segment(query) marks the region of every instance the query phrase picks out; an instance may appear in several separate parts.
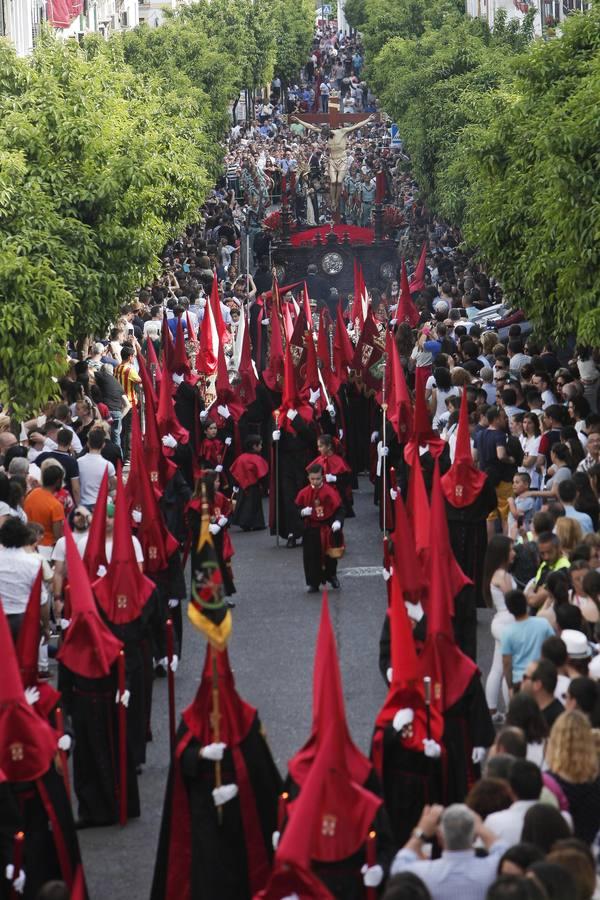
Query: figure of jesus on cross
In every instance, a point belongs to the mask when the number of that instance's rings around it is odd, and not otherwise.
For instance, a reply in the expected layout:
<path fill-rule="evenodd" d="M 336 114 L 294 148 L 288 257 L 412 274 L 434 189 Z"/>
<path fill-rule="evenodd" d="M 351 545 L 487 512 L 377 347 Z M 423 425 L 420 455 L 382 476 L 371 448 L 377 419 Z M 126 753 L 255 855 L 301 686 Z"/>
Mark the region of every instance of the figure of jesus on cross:
<path fill-rule="evenodd" d="M 332 128 L 330 124 L 316 125 L 295 116 L 292 119 L 311 131 L 321 134 L 328 141 L 329 157 L 329 163 L 330 193 L 332 210 L 337 220 L 341 192 L 344 179 L 347 173 L 347 135 L 374 121 L 376 116 L 372 115 L 349 126 Z M 343 121 L 343 115 L 338 117 Z M 331 121 L 334 116 L 329 116 Z"/>

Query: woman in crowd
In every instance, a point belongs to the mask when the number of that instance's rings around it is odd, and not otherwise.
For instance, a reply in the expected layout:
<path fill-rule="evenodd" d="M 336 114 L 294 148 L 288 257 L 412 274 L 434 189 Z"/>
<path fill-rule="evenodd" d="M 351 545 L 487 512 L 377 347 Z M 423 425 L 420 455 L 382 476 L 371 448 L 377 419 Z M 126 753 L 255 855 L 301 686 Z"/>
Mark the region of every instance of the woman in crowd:
<path fill-rule="evenodd" d="M 526 758 L 541 767 L 543 760 L 548 728 L 547 724 L 534 698 L 528 693 L 521 691 L 512 698 L 509 705 L 506 718 L 506 725 L 517 727 L 523 731 L 527 744 Z"/>
<path fill-rule="evenodd" d="M 589 844 L 593 842 L 600 828 L 600 784 L 598 755 L 591 727 L 585 715 L 576 709 L 563 713 L 554 724 L 546 747 L 545 760 L 549 772 L 560 785 L 567 798 L 573 822 L 574 835 Z"/>
<path fill-rule="evenodd" d="M 493 659 L 486 683 L 486 699 L 493 718 L 497 721 L 502 721 L 503 717 L 497 714 L 501 686 L 503 691 L 505 705 L 508 705 L 508 689 L 503 679 L 502 656 L 500 643 L 503 632 L 507 625 L 514 621 L 514 616 L 506 609 L 505 594 L 516 588 L 516 582 L 508 570 L 515 556 L 512 540 L 505 535 L 494 535 L 488 543 L 485 559 L 482 589 L 484 598 L 488 606 L 493 608 L 495 612 L 491 625 L 491 631 L 495 642 Z"/>

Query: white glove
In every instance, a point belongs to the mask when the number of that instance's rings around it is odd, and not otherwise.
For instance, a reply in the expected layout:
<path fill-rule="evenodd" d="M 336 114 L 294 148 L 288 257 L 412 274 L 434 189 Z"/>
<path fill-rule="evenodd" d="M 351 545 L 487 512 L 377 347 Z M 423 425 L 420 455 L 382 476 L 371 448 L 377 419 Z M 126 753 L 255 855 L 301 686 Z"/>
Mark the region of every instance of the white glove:
<path fill-rule="evenodd" d="M 162 437 L 162 442 L 163 446 L 170 448 L 175 448 L 177 445 L 177 441 L 170 433 Z"/>
<path fill-rule="evenodd" d="M 336 412 L 335 408 L 333 404 L 329 404 L 326 408 L 326 410 L 332 419 L 334 419 L 336 414 Z"/>
<path fill-rule="evenodd" d="M 404 727 L 410 724 L 414 721 L 414 710 L 410 708 L 402 708 L 396 713 L 393 720 L 393 727 L 397 732 L 401 732 Z"/>
<path fill-rule="evenodd" d="M 168 606 L 171 610 L 175 608 L 180 604 L 180 600 L 177 598 L 172 598 L 168 600 Z"/>
<path fill-rule="evenodd" d="M 231 446 L 232 442 L 232 438 L 231 437 L 227 437 L 224 442 L 226 446 Z"/>
<path fill-rule="evenodd" d="M 370 866 L 370 867 L 365 864 L 361 869 L 361 873 L 363 876 L 363 882 L 365 886 L 375 888 L 379 886 L 383 878 L 383 869 L 380 865 Z"/>
<path fill-rule="evenodd" d="M 397 324 L 397 320 L 398 319 L 394 318 L 390 320 L 389 324 L 393 327 Z"/>
<path fill-rule="evenodd" d="M 272 442 L 276 442 L 280 440 L 281 433 L 279 429 L 272 431 Z"/>
<path fill-rule="evenodd" d="M 106 567 L 102 564 L 98 567 L 97 573 L 97 577 L 103 577 L 106 575 L 107 571 Z"/>
<path fill-rule="evenodd" d="M 238 493 L 240 489 L 239 486 L 233 486 L 232 488 L 232 492 L 233 494 L 237 494 Z"/>
<path fill-rule="evenodd" d="M 302 508 L 300 513 L 301 517 L 307 517 L 311 515 L 313 510 L 311 505 L 311 507 L 306 507 Z"/>
<path fill-rule="evenodd" d="M 263 318 L 261 323 L 264 327 L 265 326 L 269 325 L 269 321 L 271 321 L 267 318 Z"/>
<path fill-rule="evenodd" d="M 184 376 L 173 372 L 172 376 L 172 380 L 176 385 L 180 385 L 183 381 L 184 380 Z"/>
<path fill-rule="evenodd" d="M 395 489 L 394 488 L 390 488 L 390 496 L 393 501 L 395 501 L 398 495 L 398 491 Z"/>
<path fill-rule="evenodd" d="M 380 456 L 383 457 L 387 457 L 389 454 L 389 448 L 386 446 L 381 446 L 378 452 L 379 452 Z"/>
<path fill-rule="evenodd" d="M 338 433 L 338 437 L 341 441 L 343 439 L 344 433 L 343 429 L 339 429 Z"/>
<path fill-rule="evenodd" d="M 139 510 L 134 509 L 132 512 L 132 517 L 133 521 L 137 524 L 141 523 L 142 519 L 142 512 Z"/>
<path fill-rule="evenodd" d="M 215 472 L 220 473 L 223 471 L 223 467 L 221 464 L 217 464 L 219 465 L 215 466 Z"/>
<path fill-rule="evenodd" d="M 200 756 L 204 759 L 212 761 L 222 761 L 226 744 L 221 742 L 217 742 L 206 745 L 200 749 Z"/>
<path fill-rule="evenodd" d="M 390 685 L 393 677 L 393 671 L 392 667 L 388 667 L 386 671 L 386 678 L 388 682 Z"/>
<path fill-rule="evenodd" d="M 6 879 L 11 882 L 11 886 L 16 893 L 23 894 L 26 880 L 26 876 L 24 870 L 20 869 L 19 874 L 15 879 L 14 876 L 14 868 L 13 864 L 9 864 L 6 866 L 5 873 Z"/>
<path fill-rule="evenodd" d="M 203 421 L 208 417 L 208 410 L 205 409 L 200 412 L 199 415 L 200 420 Z"/>
<path fill-rule="evenodd" d="M 339 531 L 342 527 L 340 522 L 336 520 L 332 524 L 331 528 L 334 533 Z"/>
<path fill-rule="evenodd" d="M 24 690 L 26 702 L 31 706 L 38 702 L 40 697 L 40 693 L 37 687 L 28 687 Z"/>
<path fill-rule="evenodd" d="M 170 667 L 171 670 L 174 674 L 177 670 L 179 661 L 179 657 L 175 654 L 173 654 L 173 656 L 171 660 Z"/>
<path fill-rule="evenodd" d="M 275 830 L 272 834 L 272 846 L 274 851 L 276 851 L 277 850 L 280 838 L 280 832 Z"/>
<path fill-rule="evenodd" d="M 472 760 L 473 764 L 477 765 L 483 762 L 486 756 L 486 749 L 483 747 L 474 747 L 472 753 Z"/>
<path fill-rule="evenodd" d="M 212 535 L 216 535 L 220 532 L 221 528 L 219 525 L 215 523 L 211 523 L 209 526 L 209 531 Z"/>
<path fill-rule="evenodd" d="M 386 582 L 390 579 L 391 575 L 391 570 L 387 569 L 384 567 L 382 570 L 382 575 L 385 582 Z"/>
<path fill-rule="evenodd" d="M 72 740 L 69 734 L 63 734 L 58 741 L 58 748 L 62 751 L 70 751 L 72 744 Z"/>
<path fill-rule="evenodd" d="M 212 793 L 215 806 L 220 806 L 226 803 L 238 795 L 238 787 L 234 784 L 227 784 L 213 789 Z"/>
<path fill-rule="evenodd" d="M 296 410 L 292 409 L 288 409 L 286 415 L 289 420 L 292 421 L 295 419 L 298 414 Z"/>
<path fill-rule="evenodd" d="M 423 739 L 424 755 L 429 758 L 436 759 L 441 756 L 441 747 L 435 740 L 431 739 Z"/>
<path fill-rule="evenodd" d="M 62 618 L 60 620 L 60 626 L 62 631 L 64 631 L 68 628 L 70 624 L 70 620 L 69 620 Z"/>
<path fill-rule="evenodd" d="M 337 478 L 335 475 L 331 474 L 326 474 L 325 479 L 327 483 L 335 483 L 337 482 Z"/>
<path fill-rule="evenodd" d="M 379 437 L 379 432 L 377 431 L 373 431 L 371 435 L 370 443 L 376 443 Z"/>
<path fill-rule="evenodd" d="M 224 516 L 220 516 L 218 520 L 218 525 L 222 528 L 226 526 L 228 522 L 228 518 Z"/>
<path fill-rule="evenodd" d="M 117 689 L 115 701 L 118 704 L 120 701 L 124 707 L 127 708 L 129 703 L 130 697 L 130 691 L 126 689 L 123 693 L 122 698 L 119 691 Z"/>
<path fill-rule="evenodd" d="M 309 388 L 310 392 L 310 394 L 309 401 L 311 405 L 313 405 L 319 400 L 320 396 L 320 388 L 317 388 L 317 389 L 313 391 L 313 390 Z"/>
<path fill-rule="evenodd" d="M 220 405 L 217 407 L 217 411 L 222 418 L 227 419 L 231 416 L 230 412 L 227 406 L 228 405 Z"/>

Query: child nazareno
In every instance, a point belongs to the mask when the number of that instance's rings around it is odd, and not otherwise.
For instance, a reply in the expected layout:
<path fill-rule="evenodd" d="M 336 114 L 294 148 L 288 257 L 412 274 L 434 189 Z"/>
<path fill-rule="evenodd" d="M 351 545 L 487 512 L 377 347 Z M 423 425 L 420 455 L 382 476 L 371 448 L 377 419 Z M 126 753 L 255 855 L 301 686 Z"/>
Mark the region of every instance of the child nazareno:
<path fill-rule="evenodd" d="M 235 482 L 234 490 L 235 504 L 235 510 L 231 519 L 232 524 L 238 525 L 243 531 L 261 530 L 266 527 L 262 503 L 263 498 L 267 484 L 268 470 L 268 464 L 262 455 L 262 439 L 257 433 L 248 436 L 245 442 L 245 452 L 239 455 L 230 468 L 230 472 Z"/>

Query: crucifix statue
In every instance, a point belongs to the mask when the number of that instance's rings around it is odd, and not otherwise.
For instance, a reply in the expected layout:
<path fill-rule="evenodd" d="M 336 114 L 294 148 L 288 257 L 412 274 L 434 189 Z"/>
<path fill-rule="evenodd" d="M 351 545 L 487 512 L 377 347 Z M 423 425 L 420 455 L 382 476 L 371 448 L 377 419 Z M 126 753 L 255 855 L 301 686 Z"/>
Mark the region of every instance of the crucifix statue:
<path fill-rule="evenodd" d="M 347 134 L 357 130 L 373 121 L 376 118 L 372 115 L 347 127 L 340 126 L 332 129 L 331 124 L 316 125 L 292 115 L 292 119 L 311 131 L 321 134 L 328 141 L 329 159 L 330 196 L 333 213 L 337 216 L 339 212 L 339 203 L 343 182 L 347 172 Z M 343 115 L 336 114 L 334 120 L 344 121 Z M 334 119 L 333 114 L 330 118 L 331 123 Z"/>

